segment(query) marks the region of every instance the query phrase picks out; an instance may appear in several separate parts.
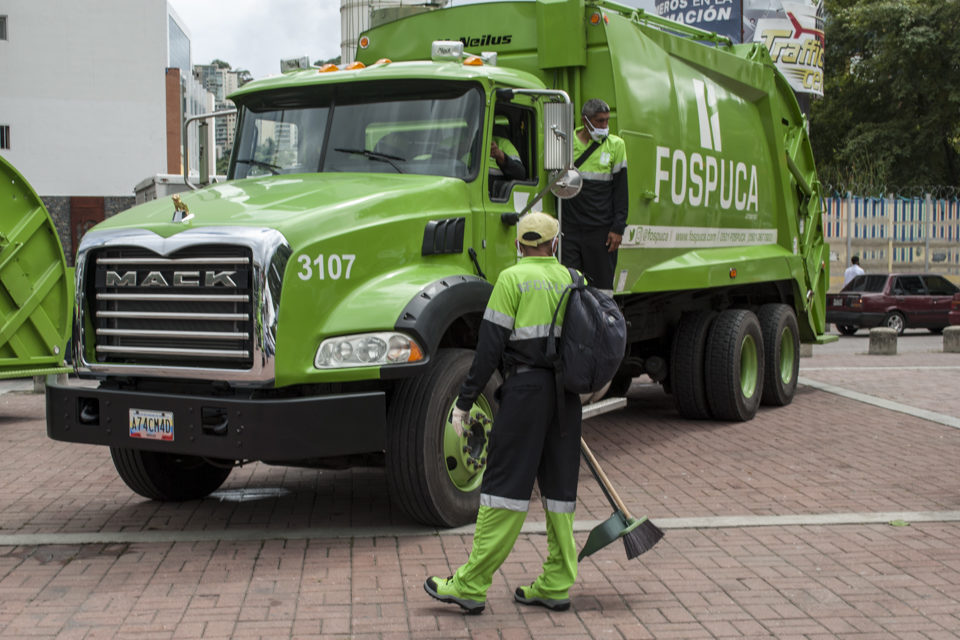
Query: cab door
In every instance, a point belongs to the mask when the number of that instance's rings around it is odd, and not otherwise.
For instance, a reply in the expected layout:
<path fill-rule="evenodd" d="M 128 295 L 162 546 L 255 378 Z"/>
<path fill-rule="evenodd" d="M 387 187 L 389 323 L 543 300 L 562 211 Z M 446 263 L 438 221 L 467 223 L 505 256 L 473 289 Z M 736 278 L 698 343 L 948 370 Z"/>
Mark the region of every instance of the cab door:
<path fill-rule="evenodd" d="M 493 283 L 501 270 L 517 263 L 516 236 L 516 214 L 522 211 L 544 185 L 541 167 L 539 132 L 539 112 L 531 96 L 515 95 L 510 102 L 493 101 L 493 108 L 488 115 L 482 150 L 485 154 L 485 167 L 482 171 L 484 208 L 486 221 L 485 256 L 485 275 Z M 524 176 L 516 179 L 503 175 L 490 154 L 492 143 L 495 139 L 508 141 L 517 152 L 524 167 Z M 549 203 L 542 200 L 535 205 L 533 210 L 546 210 L 553 205 L 553 197 L 548 194 Z"/>

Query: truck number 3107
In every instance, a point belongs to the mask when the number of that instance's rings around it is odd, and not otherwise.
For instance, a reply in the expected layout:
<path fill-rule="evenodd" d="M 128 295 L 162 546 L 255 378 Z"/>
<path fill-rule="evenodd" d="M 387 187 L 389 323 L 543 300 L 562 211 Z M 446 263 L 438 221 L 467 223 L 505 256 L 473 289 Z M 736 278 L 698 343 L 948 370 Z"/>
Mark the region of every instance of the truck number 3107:
<path fill-rule="evenodd" d="M 300 279 L 306 281 L 312 279 L 316 273 L 316 278 L 321 280 L 328 279 L 335 280 L 342 279 L 350 279 L 352 267 L 355 259 L 355 254 L 331 254 L 327 256 L 320 254 L 313 258 L 307 254 L 302 254 L 297 257 L 301 267 L 298 273 Z"/>

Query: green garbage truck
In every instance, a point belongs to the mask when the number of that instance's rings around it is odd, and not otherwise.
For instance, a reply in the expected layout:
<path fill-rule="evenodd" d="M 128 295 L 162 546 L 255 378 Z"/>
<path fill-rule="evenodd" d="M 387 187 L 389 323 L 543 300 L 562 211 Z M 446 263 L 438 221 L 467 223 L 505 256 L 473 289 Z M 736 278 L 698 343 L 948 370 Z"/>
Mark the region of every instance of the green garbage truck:
<path fill-rule="evenodd" d="M 473 355 L 484 306 L 499 272 L 516 262 L 515 225 L 519 214 L 536 209 L 562 217 L 563 199 L 576 192 L 577 176 L 571 165 L 576 108 L 590 97 L 603 97 L 612 107 L 612 129 L 625 140 L 629 166 L 629 215 L 612 291 L 629 321 L 628 351 L 609 392 L 618 393 L 644 372 L 671 392 L 682 415 L 695 419 L 748 420 L 760 404 L 785 405 L 796 390 L 799 344 L 823 341 L 827 256 L 820 220 L 819 188 L 803 116 L 789 86 L 760 45 L 732 45 L 722 38 L 607 1 L 542 0 L 460 6 L 404 18 L 362 33 L 355 64 L 300 70 L 251 82 L 230 96 L 240 109 L 228 180 L 172 199 L 150 202 L 108 219 L 86 234 L 77 253 L 75 343 L 77 375 L 100 380 L 97 388 L 48 385 L 47 432 L 53 439 L 109 446 L 118 473 L 134 492 L 158 500 L 194 500 L 216 490 L 241 460 L 310 467 L 383 461 L 392 498 L 415 520 L 438 526 L 460 525 L 474 518 L 486 457 L 487 425 L 459 436 L 445 423 Z M 495 135 L 509 138 L 521 156 L 526 174 L 509 180 L 490 171 L 489 146 Z M 478 424 L 488 424 L 497 411 L 495 376 L 473 408 Z"/>
<path fill-rule="evenodd" d="M 67 372 L 71 369 L 64 366 L 66 347 L 70 334 L 73 285 L 60 240 L 53 222 L 39 197 L 23 176 L 4 158 L 0 156 L 0 379 L 40 376 Z"/>

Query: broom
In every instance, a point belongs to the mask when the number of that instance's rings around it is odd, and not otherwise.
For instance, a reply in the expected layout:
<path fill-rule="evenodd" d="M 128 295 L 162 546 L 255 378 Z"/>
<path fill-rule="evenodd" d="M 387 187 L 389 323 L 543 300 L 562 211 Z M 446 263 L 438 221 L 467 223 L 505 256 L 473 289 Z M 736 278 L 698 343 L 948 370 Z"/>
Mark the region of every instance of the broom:
<path fill-rule="evenodd" d="M 585 544 L 578 557 L 579 561 L 622 537 L 628 560 L 637 557 L 654 546 L 664 535 L 661 529 L 646 517 L 639 519 L 633 518 L 629 511 L 611 484 L 585 441 L 581 438 L 581 451 L 593 476 L 598 482 L 605 496 L 615 511 L 613 515 L 591 531 Z"/>

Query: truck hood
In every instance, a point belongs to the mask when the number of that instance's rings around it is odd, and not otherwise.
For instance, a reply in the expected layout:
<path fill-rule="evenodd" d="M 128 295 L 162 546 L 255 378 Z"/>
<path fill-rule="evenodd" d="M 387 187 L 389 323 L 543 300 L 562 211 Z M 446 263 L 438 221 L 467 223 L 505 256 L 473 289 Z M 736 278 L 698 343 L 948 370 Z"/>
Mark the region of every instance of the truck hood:
<path fill-rule="evenodd" d="M 467 184 L 460 179 L 432 176 L 401 174 L 326 173 L 261 177 L 216 184 L 197 191 L 178 194 L 192 215 L 185 222 L 173 223 L 175 208 L 172 198 L 164 198 L 136 206 L 95 226 L 97 232 L 132 229 L 145 229 L 167 238 L 196 227 L 229 226 L 269 227 L 278 230 L 291 240 L 298 237 L 301 229 L 309 229 L 308 236 L 333 234 L 347 229 L 376 224 L 407 215 L 423 216 L 435 211 L 448 215 L 463 208 L 468 199 Z"/>

